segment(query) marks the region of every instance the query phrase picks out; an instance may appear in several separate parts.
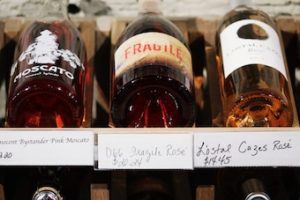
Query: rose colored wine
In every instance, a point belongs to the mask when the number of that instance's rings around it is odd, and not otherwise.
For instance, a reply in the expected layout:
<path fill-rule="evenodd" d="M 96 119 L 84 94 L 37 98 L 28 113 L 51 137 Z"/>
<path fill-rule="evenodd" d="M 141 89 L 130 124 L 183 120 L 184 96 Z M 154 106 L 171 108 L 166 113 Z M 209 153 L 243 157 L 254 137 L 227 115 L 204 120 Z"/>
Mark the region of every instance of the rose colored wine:
<path fill-rule="evenodd" d="M 129 25 L 121 35 L 116 45 L 114 65 L 112 76 L 111 117 L 113 125 L 119 127 L 180 127 L 191 126 L 194 124 L 195 112 L 194 87 L 193 82 L 193 74 L 191 62 L 191 56 L 184 38 L 182 34 L 175 25 L 168 20 L 156 13 L 144 13 Z"/>
<path fill-rule="evenodd" d="M 293 95 L 289 87 L 290 81 L 283 51 L 280 40 L 280 35 L 273 22 L 268 15 L 260 11 L 244 6 L 239 6 L 234 9 L 225 16 L 219 28 L 217 35 L 217 45 L 218 55 L 217 55 L 220 86 L 223 107 L 224 125 L 231 127 L 281 127 L 292 126 L 295 118 L 294 114 L 293 99 Z"/>
<path fill-rule="evenodd" d="M 12 67 L 11 71 L 10 84 L 7 105 L 7 125 L 10 127 L 77 127 L 81 126 L 83 115 L 83 94 L 85 71 L 84 62 L 85 64 L 85 52 L 84 45 L 80 38 L 79 33 L 68 20 L 63 21 L 41 22 L 34 22 L 21 32 L 15 54 L 15 63 Z"/>

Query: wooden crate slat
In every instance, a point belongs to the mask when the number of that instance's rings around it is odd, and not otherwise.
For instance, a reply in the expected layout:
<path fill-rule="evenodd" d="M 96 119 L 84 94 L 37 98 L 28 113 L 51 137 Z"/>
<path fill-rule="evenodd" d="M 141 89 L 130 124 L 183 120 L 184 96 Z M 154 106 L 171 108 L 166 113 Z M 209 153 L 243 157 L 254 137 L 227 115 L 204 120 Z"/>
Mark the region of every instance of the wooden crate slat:
<path fill-rule="evenodd" d="M 127 26 L 127 22 L 123 21 L 114 20 L 112 25 L 111 36 L 111 42 L 114 48 L 114 46 L 115 46 L 118 39 L 123 31 L 126 27 Z"/>
<path fill-rule="evenodd" d="M 295 35 L 297 31 L 296 29 L 296 27 L 297 29 L 295 19 L 291 16 L 279 16 L 275 18 L 275 21 L 278 28 L 281 31 L 283 42 L 286 45 L 288 45 L 294 40 L 292 39 L 297 36 Z"/>
<path fill-rule="evenodd" d="M 5 195 L 4 188 L 2 184 L 0 184 L 0 200 L 5 200 Z"/>
<path fill-rule="evenodd" d="M 107 189 L 107 185 L 103 184 L 92 184 L 91 187 L 91 200 L 109 200 L 109 190 Z"/>
<path fill-rule="evenodd" d="M 297 54 L 298 60 L 298 64 L 300 67 L 300 16 L 296 17 L 295 16 L 295 21 L 297 33 L 297 42 L 298 50 Z"/>
<path fill-rule="evenodd" d="M 291 16 L 279 16 L 274 19 L 274 20 L 277 26 L 281 33 L 284 50 L 287 63 L 288 69 L 290 73 L 287 73 L 288 78 L 291 80 L 288 85 L 290 91 L 294 91 L 293 90 L 291 85 L 295 85 L 295 74 L 294 76 L 296 66 L 297 64 L 297 51 L 298 47 L 294 44 L 297 43 L 297 30 L 295 18 Z M 293 108 L 294 114 L 294 121 L 293 126 L 299 126 L 299 123 L 297 111 L 295 100 L 293 92 L 292 92 L 291 97 L 291 103 Z"/>
<path fill-rule="evenodd" d="M 204 100 L 203 95 L 203 88 L 206 83 L 206 79 L 207 79 L 203 73 L 205 69 L 205 54 L 203 42 L 204 42 L 203 36 L 197 29 L 196 31 L 191 29 L 188 30 L 189 45 L 191 52 L 193 68 L 194 75 L 194 79 L 195 95 L 197 105 L 202 108 L 204 103 L 203 100 Z"/>
<path fill-rule="evenodd" d="M 111 187 L 110 192 L 111 190 L 111 194 L 110 196 L 111 200 L 126 200 L 127 198 L 127 179 L 126 172 L 124 171 L 113 171 L 111 177 Z"/>
<path fill-rule="evenodd" d="M 173 21 L 173 22 L 179 29 L 182 33 L 184 37 L 186 40 L 187 41 L 189 40 L 188 27 L 188 25 L 186 21 L 179 20 L 177 21 Z"/>
<path fill-rule="evenodd" d="M 5 27 L 4 32 L 5 30 L 6 38 L 6 42 L 12 39 L 15 40 L 18 35 L 19 32 L 24 25 L 24 24 L 26 20 L 25 18 L 20 18 L 16 17 L 18 18 L 12 18 L 4 19 Z"/>
<path fill-rule="evenodd" d="M 222 106 L 220 90 L 219 81 L 215 81 L 218 80 L 218 72 L 217 67 L 216 53 L 214 48 L 210 46 L 206 46 L 205 49 L 206 57 L 206 61 L 208 73 L 208 83 L 211 108 L 212 121 L 212 125 L 215 126 L 222 127 L 223 125 Z"/>
<path fill-rule="evenodd" d="M 6 65 L 3 64 L 6 58 L 5 57 L 3 54 L 3 50 L 5 43 L 4 29 L 5 25 L 4 22 L 0 21 L 0 59 L 1 63 L 0 72 L 0 100 L 1 98 L 0 107 L 0 118 L 4 118 L 5 116 L 6 97 L 6 80 L 7 78 L 6 73 L 8 73 L 9 72 L 6 66 Z"/>
<path fill-rule="evenodd" d="M 108 97 L 109 93 L 110 68 L 111 66 L 110 65 L 111 55 L 108 55 L 110 51 L 111 47 L 111 41 L 112 27 L 113 19 L 109 17 L 108 17 L 97 18 L 96 44 L 96 54 L 97 54 L 95 70 L 96 74 L 96 79 L 98 79 L 99 80 L 95 81 L 94 87 L 95 91 L 94 92 L 96 101 L 100 104 L 103 109 L 108 113 L 109 111 Z"/>
<path fill-rule="evenodd" d="M 214 186 L 198 186 L 196 190 L 196 200 L 214 200 L 215 198 L 215 191 Z"/>
<path fill-rule="evenodd" d="M 96 18 L 97 30 L 101 31 L 101 33 L 103 33 L 106 37 L 110 37 L 112 27 L 112 23 L 114 19 L 113 17 L 109 16 L 104 16 Z"/>
<path fill-rule="evenodd" d="M 215 33 L 216 33 L 219 22 L 219 20 L 218 18 L 206 19 L 198 18 L 196 21 L 196 26 L 199 32 L 201 32 L 204 36 L 205 41 L 207 44 L 208 45 L 215 47 Z"/>
<path fill-rule="evenodd" d="M 108 102 L 110 91 L 109 93 L 110 87 L 110 77 L 112 49 L 111 40 L 112 24 L 115 18 L 111 17 L 103 16 L 105 17 L 100 17 L 96 19 L 96 44 L 94 76 L 94 101 L 95 99 L 94 105 L 95 109 L 93 110 L 93 114 L 95 121 L 95 126 L 106 127 L 108 123 L 109 104 Z"/>
<path fill-rule="evenodd" d="M 174 200 L 192 200 L 192 197 L 190 191 L 191 186 L 189 182 L 188 173 L 184 171 L 173 172 L 173 190 Z"/>

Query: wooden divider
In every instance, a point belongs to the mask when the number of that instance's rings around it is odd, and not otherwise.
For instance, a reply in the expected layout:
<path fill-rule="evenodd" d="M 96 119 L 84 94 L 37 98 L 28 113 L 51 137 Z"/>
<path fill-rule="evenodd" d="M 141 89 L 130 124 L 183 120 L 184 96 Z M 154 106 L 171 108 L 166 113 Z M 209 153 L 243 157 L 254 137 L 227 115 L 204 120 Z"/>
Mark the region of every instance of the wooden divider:
<path fill-rule="evenodd" d="M 198 186 L 196 190 L 196 200 L 214 200 L 215 198 L 215 193 L 214 186 Z"/>
<path fill-rule="evenodd" d="M 1 120 L 3 123 L 0 123 L 0 125 L 3 125 L 4 122 L 5 111 L 6 97 L 6 83 L 5 79 L 7 78 L 6 76 L 7 70 L 5 66 L 6 65 L 1 65 L 0 70 L 0 99 L 1 97 L 0 106 L 0 118 L 2 118 L 2 120 Z M 3 55 L 3 49 L 5 44 L 4 27 L 4 22 L 0 22 L 0 62 L 3 63 L 3 62 L 5 59 L 5 57 Z"/>
<path fill-rule="evenodd" d="M 109 200 L 109 190 L 107 189 L 107 185 L 103 184 L 92 184 L 91 187 L 91 200 Z"/>
<path fill-rule="evenodd" d="M 125 171 L 113 171 L 111 177 L 111 196 L 111 200 L 126 200 L 127 198 L 127 176 Z"/>
<path fill-rule="evenodd" d="M 0 200 L 5 200 L 5 197 L 4 188 L 2 184 L 0 184 Z"/>

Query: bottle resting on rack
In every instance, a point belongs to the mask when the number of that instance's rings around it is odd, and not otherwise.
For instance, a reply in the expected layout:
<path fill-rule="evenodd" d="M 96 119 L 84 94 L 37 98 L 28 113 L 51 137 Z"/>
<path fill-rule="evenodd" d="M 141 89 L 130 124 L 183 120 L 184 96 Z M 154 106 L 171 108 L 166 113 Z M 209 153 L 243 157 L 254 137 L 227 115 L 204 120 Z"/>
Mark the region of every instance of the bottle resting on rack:
<path fill-rule="evenodd" d="M 127 199 L 130 200 L 173 200 L 172 189 L 170 179 L 171 181 L 171 175 L 166 172 L 133 172 L 127 174 Z"/>
<path fill-rule="evenodd" d="M 59 193 L 60 192 L 55 189 L 56 188 L 50 187 L 40 187 L 42 188 L 38 188 L 36 192 L 34 194 L 32 198 L 32 200 L 62 200 L 62 198 Z"/>
<path fill-rule="evenodd" d="M 135 20 L 129 24 L 127 28 L 123 31 L 115 47 L 114 62 L 114 66 L 112 70 L 111 113 L 111 119 L 113 126 L 122 127 L 170 127 L 191 126 L 194 124 L 195 112 L 195 102 L 194 97 L 193 74 L 191 60 L 191 56 L 186 42 L 182 34 L 176 26 L 161 15 L 159 8 L 159 0 L 139 0 L 140 8 L 140 16 Z"/>
<path fill-rule="evenodd" d="M 64 198 L 61 193 L 61 187 L 62 189 L 61 183 L 62 185 L 60 178 L 62 174 L 62 173 L 66 173 L 66 168 L 62 168 L 58 167 L 57 168 L 43 167 L 39 167 L 37 170 L 36 176 L 37 180 L 37 188 L 35 192 L 33 193 L 32 200 L 63 200 Z"/>
<path fill-rule="evenodd" d="M 82 122 L 84 106 L 83 102 L 85 74 L 85 48 L 79 32 L 71 22 L 68 17 L 67 12 L 67 0 L 57 1 L 47 0 L 41 12 L 42 16 L 27 26 L 20 34 L 15 53 L 15 62 L 11 68 L 10 81 L 7 106 L 7 125 L 10 127 L 80 127 Z"/>
<path fill-rule="evenodd" d="M 220 90 L 223 109 L 224 125 L 230 127 L 281 127 L 292 126 L 294 120 L 293 95 L 290 86 L 290 80 L 283 50 L 280 39 L 280 34 L 274 23 L 266 13 L 243 5 L 239 5 L 227 14 L 223 19 L 218 29 L 216 41 L 217 51 L 218 74 L 220 83 Z"/>
<path fill-rule="evenodd" d="M 274 200 L 289 199 L 282 180 L 281 173 L 280 169 L 276 168 L 225 168 L 219 170 L 217 174 L 216 188 L 216 199 L 221 200 Z"/>

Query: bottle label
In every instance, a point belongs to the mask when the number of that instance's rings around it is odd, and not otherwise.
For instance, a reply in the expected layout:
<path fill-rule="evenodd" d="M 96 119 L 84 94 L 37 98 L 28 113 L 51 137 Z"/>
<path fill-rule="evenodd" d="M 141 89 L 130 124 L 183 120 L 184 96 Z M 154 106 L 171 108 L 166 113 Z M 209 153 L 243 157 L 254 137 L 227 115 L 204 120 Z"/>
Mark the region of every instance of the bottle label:
<path fill-rule="evenodd" d="M 41 75 L 58 77 L 59 76 L 64 76 L 73 81 L 74 77 L 73 71 L 78 67 L 82 68 L 84 71 L 84 67 L 81 62 L 77 55 L 67 49 L 58 49 L 59 45 L 57 42 L 57 36 L 49 30 L 43 30 L 38 37 L 36 37 L 33 43 L 28 46 L 26 50 L 22 52 L 12 67 L 10 75 L 14 76 L 13 83 L 17 82 L 20 78 L 27 78 Z M 67 69 L 54 65 L 61 59 L 69 64 L 69 66 L 74 69 L 69 71 Z M 23 69 L 18 70 L 18 74 L 15 75 L 16 69 L 21 62 L 26 62 L 26 66 L 21 68 Z"/>
<path fill-rule="evenodd" d="M 116 77 L 128 70 L 132 68 L 144 65 L 158 64 L 159 63 L 170 66 L 178 68 L 192 80 L 193 76 L 192 69 L 191 56 L 189 50 L 177 39 L 169 35 L 163 33 L 153 32 L 149 32 L 136 35 L 127 40 L 116 50 L 115 55 L 115 73 Z"/>
<path fill-rule="evenodd" d="M 256 20 L 249 19 L 245 20 L 238 21 L 230 25 L 221 32 L 220 38 L 225 79 L 235 70 L 246 65 L 255 64 L 260 64 L 268 66 L 273 68 L 279 71 L 283 75 L 287 78 L 287 75 L 279 38 L 275 30 L 269 25 L 263 22 Z"/>

